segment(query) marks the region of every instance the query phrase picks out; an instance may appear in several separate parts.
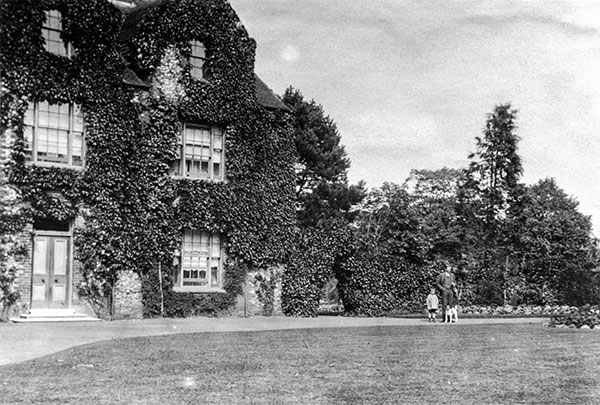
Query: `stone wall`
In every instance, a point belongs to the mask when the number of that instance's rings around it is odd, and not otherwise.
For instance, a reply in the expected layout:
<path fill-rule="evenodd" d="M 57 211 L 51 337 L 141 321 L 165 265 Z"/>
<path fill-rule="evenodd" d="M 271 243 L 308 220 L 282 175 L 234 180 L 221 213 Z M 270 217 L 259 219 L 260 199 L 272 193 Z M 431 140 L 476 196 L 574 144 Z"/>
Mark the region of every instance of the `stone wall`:
<path fill-rule="evenodd" d="M 134 272 L 130 270 L 119 272 L 119 277 L 114 288 L 113 304 L 114 312 L 113 319 L 141 319 L 143 315 L 142 292 L 141 281 L 138 275 Z"/>
<path fill-rule="evenodd" d="M 18 236 L 19 243 L 26 247 L 26 256 L 20 261 L 21 271 L 15 280 L 15 288 L 20 292 L 20 298 L 15 307 L 11 311 L 11 315 L 17 315 L 29 312 L 29 307 L 31 299 L 32 262 L 33 244 L 33 239 L 32 234 L 33 228 L 30 223 Z"/>

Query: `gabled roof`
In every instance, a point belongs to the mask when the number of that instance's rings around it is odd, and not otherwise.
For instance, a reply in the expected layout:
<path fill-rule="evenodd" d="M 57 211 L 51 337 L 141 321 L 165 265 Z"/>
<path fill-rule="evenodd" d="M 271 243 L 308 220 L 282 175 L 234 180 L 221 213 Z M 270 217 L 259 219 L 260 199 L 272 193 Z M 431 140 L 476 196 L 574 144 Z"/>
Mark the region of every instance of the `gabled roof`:
<path fill-rule="evenodd" d="M 121 1 L 114 0 L 112 4 L 122 12 L 124 16 L 119 35 L 119 40 L 123 52 L 126 48 L 125 44 L 135 32 L 140 22 L 152 9 L 170 0 L 153 0 L 135 1 L 134 5 L 128 6 L 124 6 Z M 268 86 L 254 73 L 256 95 L 258 103 L 268 109 L 288 111 L 291 111 Z M 145 88 L 151 87 L 147 83 L 140 79 L 138 75 L 127 66 L 122 73 L 122 79 L 124 83 L 134 86 Z M 131 1 L 125 1 L 126 4 L 131 4 Z"/>
<path fill-rule="evenodd" d="M 124 8 L 119 8 L 124 16 L 123 22 L 120 30 L 119 41 L 124 42 L 128 40 L 135 32 L 140 21 L 156 7 L 164 3 L 169 0 L 156 0 L 154 1 L 148 1 L 130 8 L 122 9 Z"/>
<path fill-rule="evenodd" d="M 149 89 L 151 86 L 147 83 L 141 80 L 135 72 L 128 67 L 125 67 L 121 75 L 122 81 L 126 84 L 142 88 Z"/>
<path fill-rule="evenodd" d="M 258 103 L 268 109 L 276 109 L 283 110 L 288 112 L 291 111 L 279 98 L 258 76 L 259 75 L 254 74 L 255 80 L 255 86 L 257 99 Z"/>

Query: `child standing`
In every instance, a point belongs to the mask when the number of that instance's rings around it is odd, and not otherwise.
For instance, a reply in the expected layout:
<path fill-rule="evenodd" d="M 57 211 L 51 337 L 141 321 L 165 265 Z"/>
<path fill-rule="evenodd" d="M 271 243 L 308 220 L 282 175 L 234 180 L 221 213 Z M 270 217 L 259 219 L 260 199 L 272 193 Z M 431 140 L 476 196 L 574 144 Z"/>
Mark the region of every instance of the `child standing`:
<path fill-rule="evenodd" d="M 437 309 L 438 309 L 439 301 L 435 291 L 435 288 L 431 288 L 430 293 L 427 297 L 426 303 L 428 312 L 428 322 L 435 322 Z"/>

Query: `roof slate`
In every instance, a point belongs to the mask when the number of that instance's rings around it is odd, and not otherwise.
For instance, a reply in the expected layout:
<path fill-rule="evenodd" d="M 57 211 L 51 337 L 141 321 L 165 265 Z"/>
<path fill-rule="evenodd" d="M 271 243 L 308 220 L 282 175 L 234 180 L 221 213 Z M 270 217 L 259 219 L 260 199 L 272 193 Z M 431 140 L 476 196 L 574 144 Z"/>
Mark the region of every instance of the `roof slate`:
<path fill-rule="evenodd" d="M 271 109 L 278 109 L 286 111 L 290 111 L 289 107 L 283 103 L 275 93 L 255 74 L 255 84 L 257 99 L 258 102 L 265 107 Z"/>
<path fill-rule="evenodd" d="M 147 83 L 141 80 L 134 71 L 127 67 L 125 67 L 121 75 L 122 81 L 126 84 L 138 87 L 149 89 L 151 86 Z"/>
<path fill-rule="evenodd" d="M 147 15 L 152 9 L 170 0 L 147 0 L 145 1 L 136 2 L 136 7 L 132 8 L 118 8 L 123 13 L 124 17 L 119 36 L 119 41 L 123 44 L 128 41 L 135 32 L 138 25 L 145 15 Z M 254 73 L 255 83 L 255 89 L 258 103 L 268 109 L 277 109 L 289 112 L 290 110 L 268 86 Z M 149 88 L 150 86 L 139 78 L 135 72 L 129 68 L 125 68 L 122 74 L 122 78 L 124 83 L 138 87 Z"/>

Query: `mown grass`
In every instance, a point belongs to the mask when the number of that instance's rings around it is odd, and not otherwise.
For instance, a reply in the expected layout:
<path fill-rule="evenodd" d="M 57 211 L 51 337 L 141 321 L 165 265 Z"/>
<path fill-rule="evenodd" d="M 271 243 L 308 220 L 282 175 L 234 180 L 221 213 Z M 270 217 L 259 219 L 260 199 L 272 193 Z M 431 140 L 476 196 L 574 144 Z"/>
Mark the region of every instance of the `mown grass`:
<path fill-rule="evenodd" d="M 538 324 L 450 325 L 428 325 L 418 326 L 289 330 L 285 331 L 189 334 L 114 340 L 82 346 L 31 361 L 0 367 L 0 400 L 4 403 L 133 403 L 153 404 L 204 403 L 293 403 L 310 404 L 333 403 L 400 403 L 505 404 L 509 403 L 578 404 L 600 403 L 600 332 L 544 328 Z"/>

